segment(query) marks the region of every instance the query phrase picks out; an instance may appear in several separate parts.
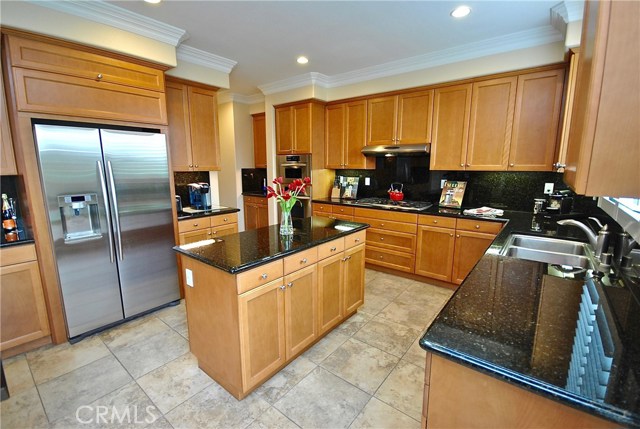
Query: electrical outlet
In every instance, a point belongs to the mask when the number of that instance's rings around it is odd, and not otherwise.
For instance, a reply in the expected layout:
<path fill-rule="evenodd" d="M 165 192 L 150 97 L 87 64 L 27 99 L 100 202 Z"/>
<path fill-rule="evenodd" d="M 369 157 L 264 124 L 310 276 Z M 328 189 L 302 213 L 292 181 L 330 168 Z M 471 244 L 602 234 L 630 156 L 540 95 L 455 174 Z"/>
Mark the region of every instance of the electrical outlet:
<path fill-rule="evenodd" d="M 365 177 L 365 186 L 370 186 L 370 177 Z"/>
<path fill-rule="evenodd" d="M 544 190 L 544 194 L 549 195 L 553 193 L 554 188 L 554 184 L 552 183 L 545 183 Z"/>
<path fill-rule="evenodd" d="M 441 189 L 444 188 L 446 181 L 446 179 L 442 179 L 441 182 L 441 186 L 440 184 Z"/>
<path fill-rule="evenodd" d="M 193 277 L 193 273 L 192 270 L 188 269 L 185 269 L 186 279 L 186 284 L 191 287 L 194 287 Z"/>

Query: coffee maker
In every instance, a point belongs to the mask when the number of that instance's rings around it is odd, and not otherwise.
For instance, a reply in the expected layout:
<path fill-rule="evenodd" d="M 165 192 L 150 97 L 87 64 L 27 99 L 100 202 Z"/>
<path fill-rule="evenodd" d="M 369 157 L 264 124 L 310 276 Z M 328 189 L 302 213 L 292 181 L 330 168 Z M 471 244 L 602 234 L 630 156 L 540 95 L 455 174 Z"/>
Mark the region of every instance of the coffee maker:
<path fill-rule="evenodd" d="M 190 202 L 191 208 L 198 210 L 204 210 L 211 209 L 211 202 L 210 185 L 205 182 L 199 182 L 197 183 L 192 183 L 188 184 Z"/>

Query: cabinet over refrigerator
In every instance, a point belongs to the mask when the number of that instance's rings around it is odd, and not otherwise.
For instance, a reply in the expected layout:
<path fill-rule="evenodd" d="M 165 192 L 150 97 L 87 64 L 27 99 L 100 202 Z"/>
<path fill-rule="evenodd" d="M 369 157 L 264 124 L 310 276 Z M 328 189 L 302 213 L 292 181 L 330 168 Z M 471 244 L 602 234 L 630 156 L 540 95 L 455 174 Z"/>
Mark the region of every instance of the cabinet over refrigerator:
<path fill-rule="evenodd" d="M 172 211 L 173 198 L 170 187 L 165 136 L 156 132 L 60 123 L 36 123 L 34 129 L 42 185 L 46 200 L 56 262 L 62 293 L 68 336 L 72 339 L 180 299 L 175 256 L 172 250 L 174 242 Z"/>

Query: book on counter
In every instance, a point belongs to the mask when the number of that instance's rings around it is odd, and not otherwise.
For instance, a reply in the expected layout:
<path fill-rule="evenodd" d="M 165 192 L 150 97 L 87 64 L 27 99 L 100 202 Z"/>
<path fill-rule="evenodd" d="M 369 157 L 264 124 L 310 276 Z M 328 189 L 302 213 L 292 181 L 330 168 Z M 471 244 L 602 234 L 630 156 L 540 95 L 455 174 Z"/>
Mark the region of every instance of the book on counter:
<path fill-rule="evenodd" d="M 465 181 L 446 181 L 442 190 L 441 197 L 439 201 L 439 207 L 461 208 L 467 182 Z"/>

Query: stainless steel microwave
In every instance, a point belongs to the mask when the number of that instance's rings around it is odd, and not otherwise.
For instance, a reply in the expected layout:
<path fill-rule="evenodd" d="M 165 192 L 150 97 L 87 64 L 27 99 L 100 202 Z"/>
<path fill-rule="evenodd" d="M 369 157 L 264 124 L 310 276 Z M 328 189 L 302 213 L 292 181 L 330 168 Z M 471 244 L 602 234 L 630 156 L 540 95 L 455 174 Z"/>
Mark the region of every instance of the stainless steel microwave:
<path fill-rule="evenodd" d="M 311 176 L 311 155 L 277 155 L 278 176 L 283 178 L 285 184 L 289 184 L 295 179 L 301 179 Z M 308 189 L 307 193 L 309 193 Z"/>

